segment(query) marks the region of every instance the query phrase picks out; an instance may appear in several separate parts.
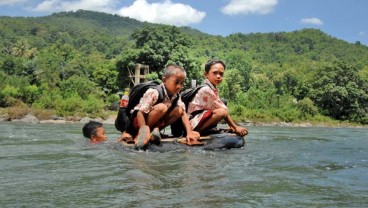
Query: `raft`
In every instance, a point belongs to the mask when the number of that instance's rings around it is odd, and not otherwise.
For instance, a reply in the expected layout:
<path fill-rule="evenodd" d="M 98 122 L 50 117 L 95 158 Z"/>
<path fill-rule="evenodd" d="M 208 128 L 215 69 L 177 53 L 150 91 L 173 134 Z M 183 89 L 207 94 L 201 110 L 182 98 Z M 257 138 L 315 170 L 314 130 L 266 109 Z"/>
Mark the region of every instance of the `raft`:
<path fill-rule="evenodd" d="M 166 138 L 162 138 L 160 145 L 149 143 L 144 149 L 145 151 L 160 152 L 164 152 L 182 150 L 198 149 L 203 150 L 214 150 L 229 149 L 240 148 L 245 145 L 245 139 L 241 136 L 232 133 L 228 133 L 222 132 L 224 133 L 216 133 L 207 135 L 202 137 L 198 139 L 204 143 L 200 145 L 191 146 L 180 142 L 185 140 L 185 138 L 174 138 L 170 137 Z M 126 149 L 135 150 L 135 145 L 126 143 L 121 141 L 121 146 Z"/>

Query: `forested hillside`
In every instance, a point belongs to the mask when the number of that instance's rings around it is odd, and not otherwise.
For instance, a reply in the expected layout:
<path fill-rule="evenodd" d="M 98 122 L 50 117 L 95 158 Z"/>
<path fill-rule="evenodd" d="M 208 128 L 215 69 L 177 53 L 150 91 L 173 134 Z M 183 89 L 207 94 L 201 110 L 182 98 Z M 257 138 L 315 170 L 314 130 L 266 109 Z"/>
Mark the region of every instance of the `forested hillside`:
<path fill-rule="evenodd" d="M 161 71 L 166 64 L 174 62 L 181 65 L 187 70 L 189 79 L 203 80 L 204 62 L 215 57 L 224 60 L 227 65 L 225 79 L 221 86 L 221 96 L 228 100 L 231 114 L 238 120 L 299 122 L 297 121 L 326 121 L 331 119 L 368 124 L 368 47 L 359 43 L 351 44 L 328 35 L 319 30 L 307 29 L 292 32 L 233 34 L 226 37 L 209 35 L 187 27 L 180 28 L 172 26 L 144 23 L 129 18 L 88 11 L 58 13 L 50 16 L 32 18 L 0 17 L 0 107 L 27 108 L 49 111 L 60 116 L 103 116 L 110 105 L 119 99 L 117 93 L 130 85 L 127 69 L 131 69 L 138 63 L 149 65 L 151 72 L 150 79 L 159 79 Z"/>

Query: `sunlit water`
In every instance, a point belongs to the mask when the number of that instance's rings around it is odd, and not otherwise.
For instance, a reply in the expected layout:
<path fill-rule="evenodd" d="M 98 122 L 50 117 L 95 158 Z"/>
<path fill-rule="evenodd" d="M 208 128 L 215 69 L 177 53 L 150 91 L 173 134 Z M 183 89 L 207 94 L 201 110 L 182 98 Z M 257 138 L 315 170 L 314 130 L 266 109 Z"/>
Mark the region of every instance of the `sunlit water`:
<path fill-rule="evenodd" d="M 246 138 L 245 148 L 214 151 L 192 150 L 178 151 L 162 153 L 150 152 L 123 151 L 114 145 L 118 134 L 112 125 L 105 125 L 110 142 L 102 145 L 89 145 L 81 134 L 82 124 L 28 124 L 0 122 L 0 207 L 7 207 L 221 207 L 366 207 L 368 203 L 368 128 L 294 128 L 272 127 L 249 127 L 250 134 Z"/>

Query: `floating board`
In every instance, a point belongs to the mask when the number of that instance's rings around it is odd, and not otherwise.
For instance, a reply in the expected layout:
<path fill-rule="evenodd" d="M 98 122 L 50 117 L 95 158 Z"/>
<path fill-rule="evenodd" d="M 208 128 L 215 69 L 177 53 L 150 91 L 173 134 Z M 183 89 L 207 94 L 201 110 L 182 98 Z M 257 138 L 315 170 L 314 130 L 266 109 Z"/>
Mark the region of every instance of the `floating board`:
<path fill-rule="evenodd" d="M 145 149 L 146 151 L 163 152 L 179 150 L 199 149 L 206 150 L 214 150 L 227 149 L 240 148 L 244 146 L 245 142 L 244 138 L 238 135 L 231 133 L 217 133 L 213 134 L 209 134 L 208 136 L 201 137 L 200 139 L 203 143 L 203 145 L 190 146 L 186 144 L 182 143 L 186 138 L 162 138 L 160 146 L 152 143 L 150 143 Z M 123 148 L 134 150 L 136 145 L 130 144 L 123 142 L 119 143 Z"/>

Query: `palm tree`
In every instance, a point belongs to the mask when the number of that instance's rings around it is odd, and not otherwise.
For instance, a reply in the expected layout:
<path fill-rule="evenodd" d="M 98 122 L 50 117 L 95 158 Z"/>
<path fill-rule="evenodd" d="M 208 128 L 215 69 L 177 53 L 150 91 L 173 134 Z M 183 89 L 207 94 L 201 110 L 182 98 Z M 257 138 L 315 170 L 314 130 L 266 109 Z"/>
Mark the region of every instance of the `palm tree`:
<path fill-rule="evenodd" d="M 30 46 L 27 41 L 23 40 L 18 40 L 17 42 L 12 49 L 12 54 L 16 56 L 22 57 L 33 58 L 37 50 L 36 48 L 30 48 Z"/>

